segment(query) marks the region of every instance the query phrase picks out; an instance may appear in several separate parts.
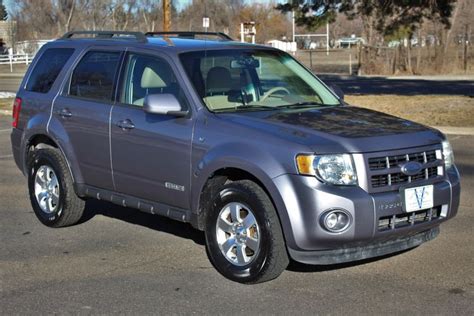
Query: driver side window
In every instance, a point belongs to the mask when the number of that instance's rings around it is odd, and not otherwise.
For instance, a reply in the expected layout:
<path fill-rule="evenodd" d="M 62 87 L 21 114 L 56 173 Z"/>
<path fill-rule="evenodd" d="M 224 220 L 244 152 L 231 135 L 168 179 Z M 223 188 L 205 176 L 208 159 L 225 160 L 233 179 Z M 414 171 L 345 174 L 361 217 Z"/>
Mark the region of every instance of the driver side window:
<path fill-rule="evenodd" d="M 181 105 L 185 105 L 185 98 L 181 88 L 169 64 L 163 58 L 152 56 L 132 53 L 128 55 L 127 64 L 120 100 L 121 103 L 142 107 L 146 96 L 153 94 L 172 94 L 177 98 Z"/>

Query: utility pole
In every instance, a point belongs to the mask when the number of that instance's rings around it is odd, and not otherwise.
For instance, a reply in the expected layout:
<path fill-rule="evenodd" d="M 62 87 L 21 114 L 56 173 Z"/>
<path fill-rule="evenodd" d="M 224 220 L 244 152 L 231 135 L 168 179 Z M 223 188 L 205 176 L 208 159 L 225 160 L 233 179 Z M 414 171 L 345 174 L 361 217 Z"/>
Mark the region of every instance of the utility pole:
<path fill-rule="evenodd" d="M 163 0 L 163 31 L 168 32 L 172 31 L 171 30 L 171 0 Z"/>
<path fill-rule="evenodd" d="M 292 42 L 295 42 L 295 13 L 293 9 L 292 14 Z"/>
<path fill-rule="evenodd" d="M 463 37 L 464 51 L 464 63 L 463 67 L 466 74 L 467 72 L 467 67 L 468 49 L 469 40 L 468 31 L 468 26 L 466 23 L 465 28 L 465 33 Z"/>

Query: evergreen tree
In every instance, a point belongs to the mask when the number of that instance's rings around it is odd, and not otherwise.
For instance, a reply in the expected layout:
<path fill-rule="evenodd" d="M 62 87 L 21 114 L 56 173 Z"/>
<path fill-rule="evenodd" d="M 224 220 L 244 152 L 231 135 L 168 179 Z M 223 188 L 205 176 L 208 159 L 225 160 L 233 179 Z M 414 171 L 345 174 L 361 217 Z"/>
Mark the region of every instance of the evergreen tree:
<path fill-rule="evenodd" d="M 0 21 L 6 21 L 8 17 L 8 14 L 6 8 L 3 3 L 3 0 L 0 0 Z"/>
<path fill-rule="evenodd" d="M 277 9 L 283 12 L 295 11 L 296 23 L 301 26 L 305 26 L 310 29 L 316 29 L 328 22 L 334 22 L 336 14 L 340 12 L 345 14 L 350 18 L 360 17 L 372 28 L 378 31 L 383 35 L 392 35 L 397 32 L 402 28 L 409 28 L 412 32 L 422 24 L 424 20 L 430 20 L 438 22 L 448 28 L 450 27 L 450 19 L 456 0 L 420 0 L 416 1 L 402 0 L 294 0 L 286 3 L 277 5 Z"/>

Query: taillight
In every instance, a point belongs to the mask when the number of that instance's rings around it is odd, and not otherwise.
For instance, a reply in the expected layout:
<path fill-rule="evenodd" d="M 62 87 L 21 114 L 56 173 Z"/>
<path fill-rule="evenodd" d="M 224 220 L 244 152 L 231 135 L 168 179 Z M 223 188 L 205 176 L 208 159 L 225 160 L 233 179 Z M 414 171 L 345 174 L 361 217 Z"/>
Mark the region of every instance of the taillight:
<path fill-rule="evenodd" d="M 15 98 L 13 106 L 12 117 L 13 118 L 12 125 L 15 128 L 19 127 L 18 126 L 19 119 L 20 115 L 22 99 L 18 97 L 16 98 Z"/>

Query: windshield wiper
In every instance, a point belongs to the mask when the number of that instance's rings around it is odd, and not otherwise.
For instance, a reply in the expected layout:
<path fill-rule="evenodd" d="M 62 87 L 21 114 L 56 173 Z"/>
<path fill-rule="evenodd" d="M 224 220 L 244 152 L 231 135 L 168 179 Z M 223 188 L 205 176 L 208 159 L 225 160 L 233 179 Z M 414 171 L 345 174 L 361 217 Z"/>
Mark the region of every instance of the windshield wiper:
<path fill-rule="evenodd" d="M 232 111 L 251 110 L 275 110 L 278 108 L 274 106 L 258 105 L 240 105 L 240 106 L 225 108 L 214 110 L 214 112 L 221 112 Z"/>
<path fill-rule="evenodd" d="M 279 108 L 289 108 L 287 109 L 294 108 L 305 108 L 316 107 L 327 106 L 327 105 L 319 103 L 313 102 L 296 102 L 298 103 L 294 103 L 285 105 L 280 105 L 276 107 Z"/>

